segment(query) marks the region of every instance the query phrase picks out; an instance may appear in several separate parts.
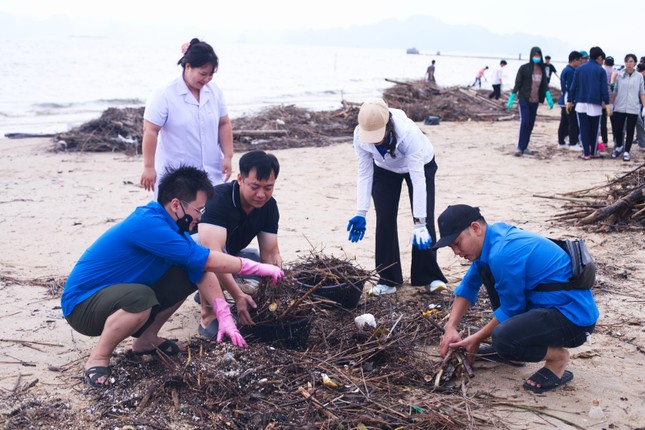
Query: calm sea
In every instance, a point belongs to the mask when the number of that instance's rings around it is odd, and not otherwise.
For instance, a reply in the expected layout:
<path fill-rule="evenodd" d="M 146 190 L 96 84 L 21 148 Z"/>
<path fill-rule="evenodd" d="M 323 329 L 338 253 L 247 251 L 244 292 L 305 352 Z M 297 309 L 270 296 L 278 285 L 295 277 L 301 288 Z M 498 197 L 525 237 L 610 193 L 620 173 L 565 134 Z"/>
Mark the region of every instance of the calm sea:
<path fill-rule="evenodd" d="M 98 116 L 109 107 L 143 106 L 152 91 L 180 75 L 181 69 L 176 63 L 181 56 L 180 49 L 181 41 L 164 41 L 152 36 L 149 40 L 75 37 L 28 40 L 0 40 L 0 125 L 0 137 L 7 133 L 47 133 L 62 132 Z M 359 103 L 367 98 L 381 96 L 383 90 L 392 85 L 386 79 L 399 80 L 422 79 L 431 60 L 436 59 L 436 79 L 440 86 L 469 85 L 480 67 L 489 65 L 488 82 L 483 82 L 483 88 L 490 88 L 490 81 L 501 57 L 510 62 L 505 69 L 505 90 L 511 85 L 521 61 L 508 55 L 483 55 L 421 53 L 417 55 L 406 54 L 406 49 L 390 50 L 311 46 L 228 44 L 220 46 L 204 38 L 213 45 L 220 59 L 220 67 L 214 79 L 222 89 L 232 118 L 253 113 L 269 105 L 290 104 L 316 110 L 338 109 L 343 99 Z M 564 65 L 555 63 L 559 71 Z"/>

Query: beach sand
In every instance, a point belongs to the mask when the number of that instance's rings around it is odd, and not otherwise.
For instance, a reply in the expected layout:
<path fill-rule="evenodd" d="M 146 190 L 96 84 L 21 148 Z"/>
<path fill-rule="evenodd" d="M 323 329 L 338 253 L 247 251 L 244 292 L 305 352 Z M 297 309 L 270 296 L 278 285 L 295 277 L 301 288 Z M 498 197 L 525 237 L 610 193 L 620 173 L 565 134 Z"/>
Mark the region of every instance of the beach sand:
<path fill-rule="evenodd" d="M 436 216 L 449 204 L 464 203 L 478 206 L 489 222 L 504 221 L 550 237 L 583 237 L 599 266 L 598 280 L 604 287 L 595 291 L 601 314 L 592 342 L 573 350 L 570 368 L 576 378 L 562 390 L 536 396 L 522 389 L 522 382 L 540 367 L 537 363 L 518 368 L 495 364 L 477 365 L 467 392 L 486 392 L 502 401 L 550 413 L 584 428 L 645 428 L 644 312 L 642 294 L 645 283 L 645 236 L 642 230 L 604 234 L 549 220 L 562 211 L 562 199 L 536 198 L 588 188 L 642 164 L 645 153 L 634 151 L 632 163 L 609 159 L 582 161 L 574 152 L 557 149 L 555 113 L 541 107 L 538 120 L 529 146 L 539 154 L 517 158 L 513 155 L 518 129 L 517 121 L 450 123 L 422 127 L 434 145 L 438 167 Z M 110 226 L 126 217 L 136 206 L 147 203 L 152 195 L 139 186 L 142 158 L 110 153 L 51 153 L 52 142 L 42 139 L 0 140 L 0 220 L 2 251 L 0 274 L 0 362 L 0 384 L 4 399 L 0 403 L 2 416 L 17 406 L 16 387 L 38 380 L 21 398 L 39 394 L 61 399 L 79 410 L 91 399 L 79 377 L 85 360 L 96 340 L 75 333 L 61 316 L 59 298 L 52 298 L 48 286 L 62 282 L 84 250 Z M 285 261 L 291 261 L 315 248 L 333 256 L 353 258 L 365 268 L 373 269 L 374 211 L 368 213 L 366 239 L 354 245 L 347 240 L 346 224 L 355 212 L 356 161 L 350 141 L 329 147 L 275 150 L 282 167 L 274 194 L 281 208 L 280 247 Z M 510 428 L 575 428 L 544 414 L 501 405 L 484 412 Z M 189 299 L 160 333 L 183 340 L 196 335 L 199 308 Z M 399 220 L 404 276 L 409 276 L 409 239 L 412 229 L 407 195 L 403 195 Z M 469 266 L 446 248 L 439 250 L 439 261 L 453 289 Z M 605 412 L 604 421 L 592 421 L 586 414 L 596 398 Z M 126 340 L 119 349 L 128 349 L 132 341 Z"/>

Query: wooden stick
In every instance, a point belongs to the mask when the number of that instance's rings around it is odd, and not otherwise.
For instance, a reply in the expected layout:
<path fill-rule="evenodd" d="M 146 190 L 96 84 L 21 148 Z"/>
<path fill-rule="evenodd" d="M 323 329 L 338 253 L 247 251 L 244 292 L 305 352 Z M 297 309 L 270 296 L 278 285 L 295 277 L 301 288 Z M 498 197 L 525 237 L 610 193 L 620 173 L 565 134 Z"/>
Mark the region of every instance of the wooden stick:
<path fill-rule="evenodd" d="M 331 419 L 338 420 L 338 417 L 325 408 L 316 398 L 307 391 L 303 386 L 298 387 L 298 392 L 305 398 L 311 401 L 312 405 L 326 416 Z"/>

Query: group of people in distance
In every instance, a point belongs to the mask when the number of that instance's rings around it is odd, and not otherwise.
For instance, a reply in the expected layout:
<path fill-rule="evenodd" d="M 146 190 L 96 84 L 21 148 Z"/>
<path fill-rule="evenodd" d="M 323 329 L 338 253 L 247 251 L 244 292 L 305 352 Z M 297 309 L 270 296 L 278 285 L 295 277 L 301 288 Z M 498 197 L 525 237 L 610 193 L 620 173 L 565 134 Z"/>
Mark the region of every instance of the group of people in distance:
<path fill-rule="evenodd" d="M 221 91 L 212 80 L 219 63 L 212 46 L 195 38 L 183 49 L 181 76 L 149 99 L 144 113 L 143 168 L 140 185 L 154 193 L 156 199 L 135 209 L 129 216 L 106 231 L 83 253 L 68 278 L 61 300 L 63 313 L 70 326 L 81 334 L 99 337 L 84 366 L 84 380 L 94 388 L 108 388 L 114 381 L 109 357 L 120 342 L 133 336 L 132 351 L 137 355 L 163 353 L 172 357 L 186 350 L 185 344 L 158 336 L 162 326 L 195 291 L 202 310 L 198 334 L 221 342 L 227 337 L 237 347 L 247 346 L 236 324 L 253 324 L 252 310 L 257 305 L 239 277 L 266 277 L 274 285 L 284 276 L 278 238 L 279 210 L 272 193 L 281 168 L 276 157 L 263 151 L 252 151 L 240 156 L 238 177 L 227 183 L 232 173 L 232 129 Z M 405 180 L 411 205 L 412 249 L 410 283 L 431 293 L 445 289 L 447 280 L 437 262 L 437 249 L 445 247 L 473 263 L 454 292 L 455 300 L 439 349 L 443 357 L 453 349 L 464 348 L 470 361 L 482 356 L 505 363 L 545 362 L 544 367 L 528 378 L 523 388 L 538 393 L 556 388 L 572 380 L 567 349 L 581 345 L 592 332 L 599 314 L 591 290 L 593 275 L 579 280 L 569 251 L 555 242 L 504 223 L 488 224 L 477 208 L 464 204 L 452 204 L 438 217 L 439 241 L 434 228 L 435 178 L 438 167 L 433 146 L 417 125 L 400 109 L 391 108 L 380 98 L 362 103 L 353 139 L 358 164 L 356 213 L 347 224 L 350 242 L 362 241 L 367 231 L 366 216 L 372 199 L 376 213 L 375 260 L 380 280 L 367 292 L 373 296 L 393 294 L 404 285 L 400 254 L 397 217 L 402 185 Z M 458 329 L 462 318 L 475 301 L 483 284 L 491 300 L 494 318 L 479 331 L 463 338 Z M 532 103 L 533 90 L 520 87 L 520 102 Z M 223 292 L 235 302 L 237 311 L 237 323 Z M 256 237 L 259 251 L 247 248 Z"/>
<path fill-rule="evenodd" d="M 645 116 L 645 56 L 638 62 L 635 54 L 627 54 L 624 59 L 624 67 L 615 68 L 614 58 L 606 55 L 600 47 L 592 47 L 589 52 L 583 51 L 572 51 L 569 55 L 569 63 L 562 72 L 561 81 L 562 96 L 559 101 L 562 110 L 558 136 L 558 144 L 564 147 L 568 136 L 570 146 L 577 148 L 580 141 L 582 152 L 580 157 L 585 160 L 602 157 L 600 150 L 608 145 L 608 118 L 611 125 L 613 140 L 612 158 L 622 157 L 624 161 L 631 161 L 630 153 L 635 136 L 635 132 L 638 126 L 638 145 L 645 150 L 645 130 L 643 126 L 643 116 Z"/>

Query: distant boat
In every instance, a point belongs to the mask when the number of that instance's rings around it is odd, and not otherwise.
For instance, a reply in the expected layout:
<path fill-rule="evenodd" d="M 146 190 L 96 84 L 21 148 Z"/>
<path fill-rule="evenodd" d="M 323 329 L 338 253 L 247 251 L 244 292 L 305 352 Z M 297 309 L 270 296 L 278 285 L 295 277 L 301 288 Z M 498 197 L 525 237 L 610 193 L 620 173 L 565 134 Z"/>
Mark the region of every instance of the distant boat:
<path fill-rule="evenodd" d="M 412 54 L 416 55 L 419 54 L 419 50 L 414 47 L 407 49 L 406 53 L 408 54 Z"/>

